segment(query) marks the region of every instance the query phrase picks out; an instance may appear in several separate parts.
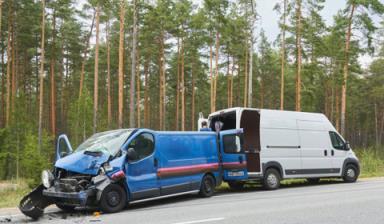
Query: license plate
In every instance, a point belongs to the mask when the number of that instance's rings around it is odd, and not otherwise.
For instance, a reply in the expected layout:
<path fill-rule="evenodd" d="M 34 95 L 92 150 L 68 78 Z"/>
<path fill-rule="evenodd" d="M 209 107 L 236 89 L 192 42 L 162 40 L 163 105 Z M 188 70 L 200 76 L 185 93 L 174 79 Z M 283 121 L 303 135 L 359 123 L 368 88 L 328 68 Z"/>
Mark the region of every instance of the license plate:
<path fill-rule="evenodd" d="M 235 171 L 237 172 L 230 171 L 229 173 L 228 171 L 228 176 L 233 177 L 244 176 L 244 171 Z"/>

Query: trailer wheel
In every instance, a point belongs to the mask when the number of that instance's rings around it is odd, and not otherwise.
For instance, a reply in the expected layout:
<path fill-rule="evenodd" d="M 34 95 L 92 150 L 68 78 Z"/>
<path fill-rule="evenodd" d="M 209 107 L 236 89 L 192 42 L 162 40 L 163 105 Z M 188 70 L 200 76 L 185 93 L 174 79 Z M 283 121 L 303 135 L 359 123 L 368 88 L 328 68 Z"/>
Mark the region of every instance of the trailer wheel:
<path fill-rule="evenodd" d="M 280 186 L 280 182 L 281 178 L 279 173 L 276 169 L 272 168 L 270 168 L 266 170 L 263 181 L 263 187 L 267 190 L 275 190 L 279 188 Z"/>
<path fill-rule="evenodd" d="M 207 174 L 209 175 L 205 175 L 202 180 L 199 195 L 202 197 L 210 197 L 214 194 L 215 188 L 215 182 L 214 178 L 211 175 Z"/>
<path fill-rule="evenodd" d="M 345 168 L 343 176 L 343 180 L 348 183 L 351 183 L 356 182 L 357 178 L 358 178 L 359 172 L 355 165 L 349 164 L 345 167 Z"/>
<path fill-rule="evenodd" d="M 113 213 L 121 211 L 125 206 L 126 204 L 126 193 L 124 189 L 119 185 L 115 184 L 111 184 L 105 188 L 102 193 L 99 204 L 101 211 L 105 212 L 106 213 Z"/>
<path fill-rule="evenodd" d="M 243 182 L 235 181 L 232 181 L 228 182 L 229 187 L 234 190 L 239 191 L 244 189 L 244 185 L 245 183 Z"/>
<path fill-rule="evenodd" d="M 308 178 L 306 179 L 309 184 L 318 184 L 320 182 L 320 178 Z"/>
<path fill-rule="evenodd" d="M 75 210 L 75 206 L 66 205 L 58 203 L 56 203 L 56 206 L 60 209 L 66 212 L 74 212 Z"/>

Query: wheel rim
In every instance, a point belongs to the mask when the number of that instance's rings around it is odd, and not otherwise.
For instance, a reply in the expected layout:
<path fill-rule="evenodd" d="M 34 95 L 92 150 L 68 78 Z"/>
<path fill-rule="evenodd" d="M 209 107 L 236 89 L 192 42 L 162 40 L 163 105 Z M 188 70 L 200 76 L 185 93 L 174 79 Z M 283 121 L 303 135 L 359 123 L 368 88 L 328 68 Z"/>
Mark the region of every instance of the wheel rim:
<path fill-rule="evenodd" d="M 208 179 L 210 178 L 206 178 L 204 182 L 205 191 L 208 193 L 210 193 L 212 190 L 212 185 L 210 180 Z"/>
<path fill-rule="evenodd" d="M 107 197 L 107 201 L 109 205 L 113 207 L 117 206 L 120 202 L 121 201 L 120 194 L 116 191 L 110 191 L 112 192 L 108 192 Z"/>
<path fill-rule="evenodd" d="M 352 178 L 354 178 L 356 174 L 355 170 L 353 168 L 349 168 L 347 171 L 347 177 Z"/>
<path fill-rule="evenodd" d="M 269 176 L 268 174 L 267 181 L 268 185 L 272 187 L 275 187 L 277 184 L 277 180 L 278 182 L 276 175 L 272 174 L 270 174 Z"/>

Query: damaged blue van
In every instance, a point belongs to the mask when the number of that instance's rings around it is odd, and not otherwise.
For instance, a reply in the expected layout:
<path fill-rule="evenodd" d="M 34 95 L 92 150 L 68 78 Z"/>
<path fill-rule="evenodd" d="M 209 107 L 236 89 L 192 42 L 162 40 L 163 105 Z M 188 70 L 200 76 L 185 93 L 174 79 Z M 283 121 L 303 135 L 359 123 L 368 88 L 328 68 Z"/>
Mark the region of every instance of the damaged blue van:
<path fill-rule="evenodd" d="M 198 194 L 203 197 L 209 197 L 213 195 L 215 187 L 221 184 L 222 180 L 219 144 L 221 140 L 215 132 L 166 132 L 143 129 L 121 129 L 94 134 L 73 151 L 67 136 L 63 135 L 58 138 L 56 150 L 56 160 L 53 170 L 46 170 L 42 172 L 42 184 L 21 200 L 19 207 L 24 214 L 35 219 L 41 216 L 48 205 L 55 204 L 63 210 L 70 211 L 78 207 L 97 206 L 104 212 L 109 213 L 118 212 L 130 203 L 162 198 L 185 194 Z M 238 145 L 239 141 L 234 138 L 227 139 L 225 145 Z M 234 130 L 230 132 L 238 132 Z"/>

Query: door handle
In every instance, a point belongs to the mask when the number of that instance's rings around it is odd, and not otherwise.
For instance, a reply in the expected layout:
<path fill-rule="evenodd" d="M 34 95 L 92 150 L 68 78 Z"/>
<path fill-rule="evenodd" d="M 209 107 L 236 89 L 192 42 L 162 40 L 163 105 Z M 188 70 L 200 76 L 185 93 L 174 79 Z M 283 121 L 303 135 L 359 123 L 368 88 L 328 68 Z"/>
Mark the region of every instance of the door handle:
<path fill-rule="evenodd" d="M 239 161 L 241 165 L 243 162 L 243 157 L 241 156 L 239 156 Z"/>
<path fill-rule="evenodd" d="M 327 156 L 327 150 L 324 150 L 324 156 Z"/>
<path fill-rule="evenodd" d="M 334 156 L 334 150 L 331 150 L 331 155 Z"/>
<path fill-rule="evenodd" d="M 158 165 L 158 161 L 155 157 L 154 160 L 154 167 L 156 167 L 157 169 Z"/>

